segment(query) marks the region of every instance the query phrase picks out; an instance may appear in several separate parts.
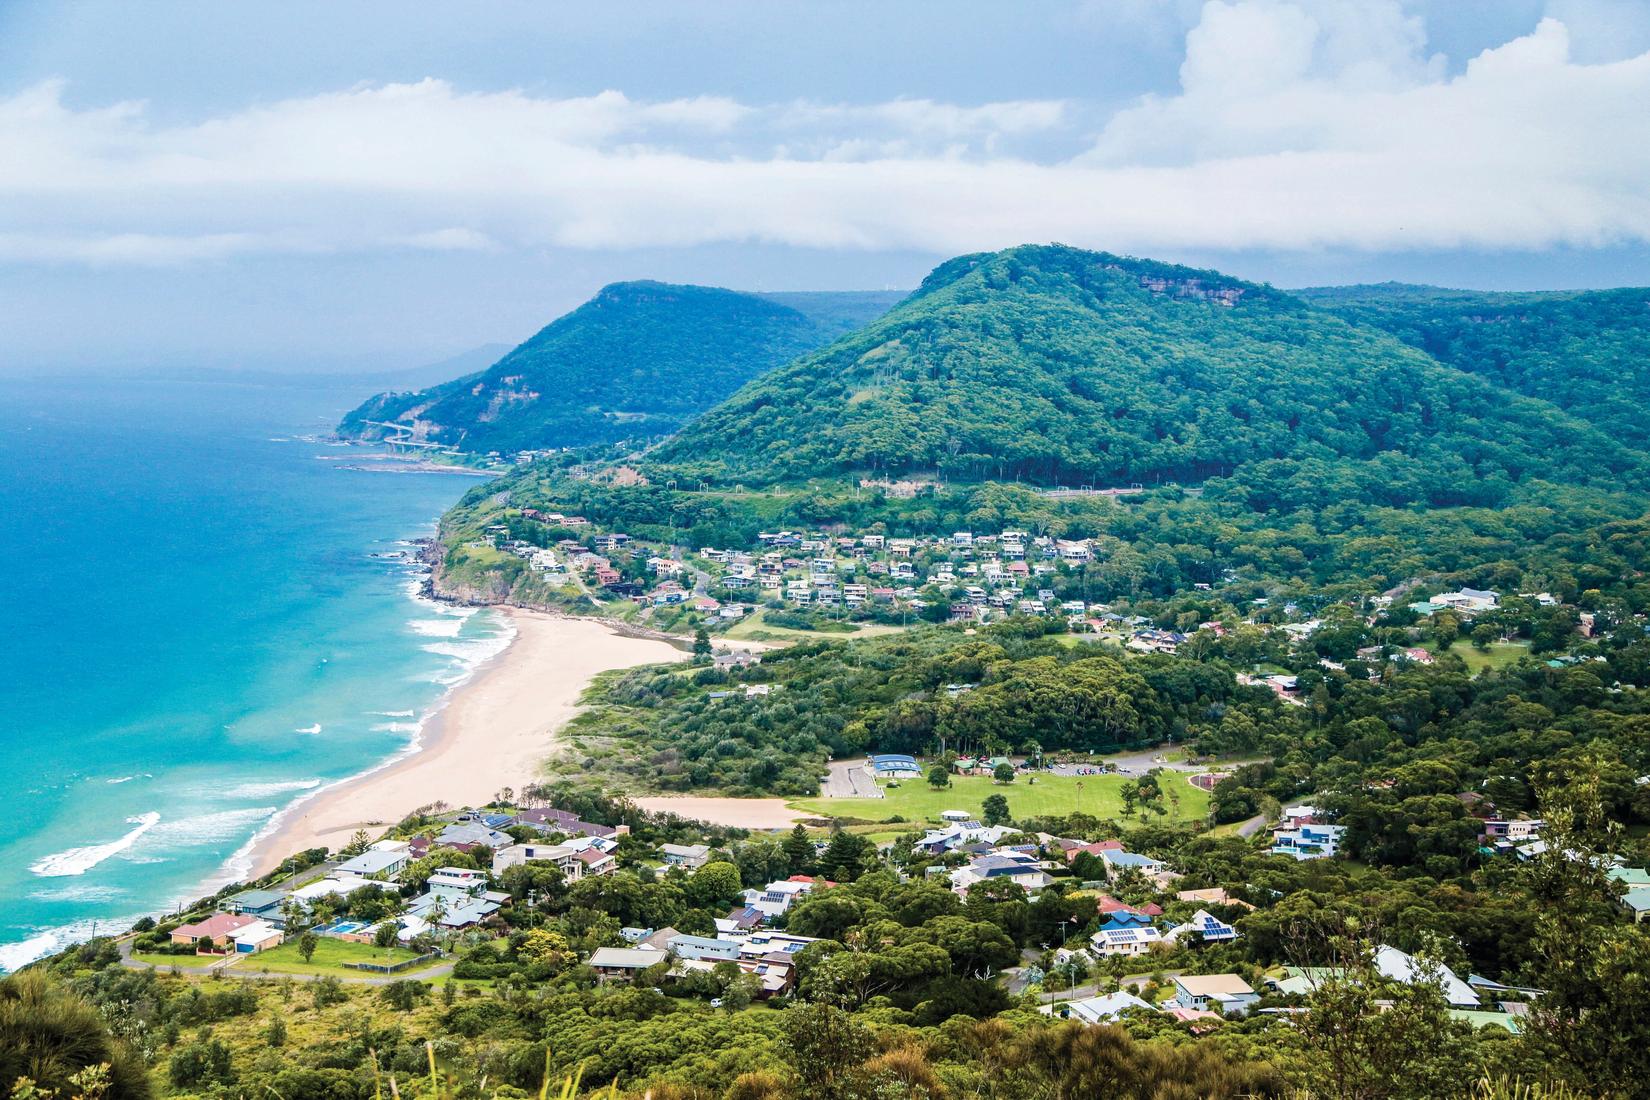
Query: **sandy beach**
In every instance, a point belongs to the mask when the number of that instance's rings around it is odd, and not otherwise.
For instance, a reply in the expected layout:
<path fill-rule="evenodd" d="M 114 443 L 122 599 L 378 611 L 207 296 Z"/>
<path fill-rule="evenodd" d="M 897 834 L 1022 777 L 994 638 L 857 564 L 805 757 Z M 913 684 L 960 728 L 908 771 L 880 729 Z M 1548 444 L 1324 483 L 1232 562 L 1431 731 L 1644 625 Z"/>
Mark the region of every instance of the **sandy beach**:
<path fill-rule="evenodd" d="M 688 796 L 647 796 L 632 799 L 640 808 L 652 812 L 672 813 L 682 817 L 717 825 L 758 830 L 788 828 L 797 821 L 811 816 L 789 808 L 782 798 L 743 798 Z"/>
<path fill-rule="evenodd" d="M 285 856 L 311 847 L 342 847 L 356 829 L 381 830 L 415 809 L 439 800 L 454 806 L 484 803 L 503 787 L 519 788 L 536 777 L 555 744 L 555 731 L 576 713 L 578 698 L 595 675 L 606 670 L 681 659 L 684 653 L 663 640 L 626 636 L 597 621 L 556 617 L 514 609 L 499 609 L 512 617 L 517 633 L 511 645 L 456 690 L 443 709 L 426 724 L 421 749 L 378 770 L 323 790 L 292 808 L 250 853 L 254 877 L 274 870 Z"/>

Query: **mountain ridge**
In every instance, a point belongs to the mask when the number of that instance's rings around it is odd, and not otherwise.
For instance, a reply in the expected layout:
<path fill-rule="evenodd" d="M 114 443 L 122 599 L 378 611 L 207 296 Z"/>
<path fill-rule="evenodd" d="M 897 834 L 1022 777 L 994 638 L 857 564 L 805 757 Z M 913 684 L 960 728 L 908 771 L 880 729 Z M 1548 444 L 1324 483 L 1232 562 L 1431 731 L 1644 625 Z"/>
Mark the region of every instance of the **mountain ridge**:
<path fill-rule="evenodd" d="M 653 459 L 694 476 L 760 482 L 829 475 L 1021 480 L 1044 485 L 1208 480 L 1243 472 L 1250 481 L 1323 481 L 1332 465 L 1349 492 L 1366 492 L 1389 503 L 1487 503 L 1500 497 L 1502 485 L 1537 477 L 1585 482 L 1601 475 L 1643 485 L 1646 460 L 1548 403 L 1513 393 L 1441 364 L 1381 329 L 1342 318 L 1289 293 L 1217 272 L 1054 245 L 1030 245 L 954 258 L 939 265 L 910 297 L 863 329 L 750 382 L 651 452 Z"/>
<path fill-rule="evenodd" d="M 558 318 L 483 370 L 416 391 L 377 394 L 343 417 L 339 435 L 373 440 L 391 434 L 473 451 L 513 451 L 596 444 L 667 434 L 750 378 L 812 348 L 885 309 L 898 295 L 893 292 L 797 292 L 763 295 L 717 288 L 641 280 L 609 284 L 585 303 Z M 382 424 L 404 424 L 406 429 L 385 429 Z"/>

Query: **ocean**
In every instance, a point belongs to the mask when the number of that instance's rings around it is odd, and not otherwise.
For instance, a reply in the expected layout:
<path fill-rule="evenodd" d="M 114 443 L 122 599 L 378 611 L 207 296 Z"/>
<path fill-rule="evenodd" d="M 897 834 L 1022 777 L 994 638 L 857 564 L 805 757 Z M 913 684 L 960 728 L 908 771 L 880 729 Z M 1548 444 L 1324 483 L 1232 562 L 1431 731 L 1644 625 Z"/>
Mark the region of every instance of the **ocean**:
<path fill-rule="evenodd" d="M 248 843 L 293 801 L 415 748 L 422 720 L 481 662 L 508 644 L 508 622 L 488 612 L 444 607 L 417 597 L 419 570 L 401 556 L 476 479 L 455 474 L 366 472 L 342 468 L 357 452 L 317 440 L 363 392 L 321 386 L 59 380 L 0 383 L 0 624 L 9 640 L 0 657 L 0 760 L 8 777 L 0 806 L 0 972 L 99 931 L 111 931 L 244 876 Z"/>

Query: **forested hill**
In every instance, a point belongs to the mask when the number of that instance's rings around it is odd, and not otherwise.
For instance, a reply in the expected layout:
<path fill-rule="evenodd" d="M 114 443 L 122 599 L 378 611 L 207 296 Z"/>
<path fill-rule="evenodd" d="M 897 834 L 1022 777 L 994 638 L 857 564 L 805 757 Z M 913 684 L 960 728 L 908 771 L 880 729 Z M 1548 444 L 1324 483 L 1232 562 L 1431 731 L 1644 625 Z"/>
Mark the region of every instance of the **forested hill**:
<path fill-rule="evenodd" d="M 832 473 L 937 474 L 958 480 L 1017 479 L 1048 485 L 1120 485 L 1230 477 L 1257 484 L 1297 481 L 1387 503 L 1487 503 L 1525 479 L 1643 485 L 1644 458 L 1546 402 L 1525 398 L 1448 367 L 1381 330 L 1345 321 L 1290 294 L 1211 272 L 1057 246 L 1023 246 L 996 253 L 959 257 L 938 267 L 915 294 L 871 325 L 745 386 L 660 448 L 657 458 L 712 480 L 779 481 Z"/>
<path fill-rule="evenodd" d="M 716 288 L 645 282 L 611 284 L 582 306 L 556 320 L 484 371 L 416 392 L 379 394 L 346 415 L 338 431 L 345 437 L 374 439 L 387 433 L 371 421 L 408 424 L 416 438 L 482 452 L 583 445 L 666 434 L 756 376 L 873 319 L 904 295 L 897 292 L 802 293 L 757 295 Z"/>
<path fill-rule="evenodd" d="M 1643 412 L 1650 395 L 1650 287 L 1595 291 L 1502 293 L 1467 291 L 1388 283 L 1372 286 L 1317 288 L 1299 292 L 1308 301 L 1353 320 L 1384 329 L 1443 362 L 1525 394 L 1549 400 L 1639 448 L 1650 444 L 1650 421 Z"/>

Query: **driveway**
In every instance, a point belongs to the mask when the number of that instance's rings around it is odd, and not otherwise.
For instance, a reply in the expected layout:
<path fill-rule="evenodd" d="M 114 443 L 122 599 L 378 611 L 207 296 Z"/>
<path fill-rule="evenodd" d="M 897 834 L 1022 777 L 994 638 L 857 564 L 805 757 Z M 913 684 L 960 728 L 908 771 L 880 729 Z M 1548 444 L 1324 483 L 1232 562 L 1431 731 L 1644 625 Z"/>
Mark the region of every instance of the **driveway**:
<path fill-rule="evenodd" d="M 821 797 L 860 798 L 884 798 L 884 793 L 865 769 L 865 760 L 861 758 L 841 761 L 832 761 L 828 766 L 828 774 L 821 787 Z"/>

